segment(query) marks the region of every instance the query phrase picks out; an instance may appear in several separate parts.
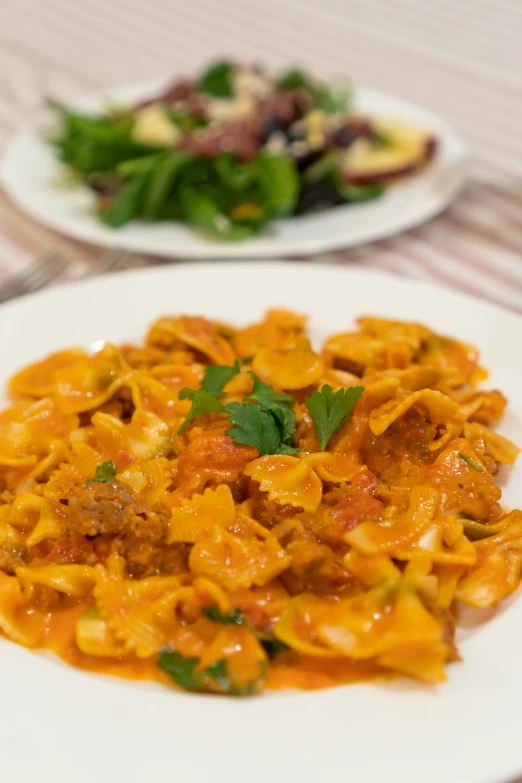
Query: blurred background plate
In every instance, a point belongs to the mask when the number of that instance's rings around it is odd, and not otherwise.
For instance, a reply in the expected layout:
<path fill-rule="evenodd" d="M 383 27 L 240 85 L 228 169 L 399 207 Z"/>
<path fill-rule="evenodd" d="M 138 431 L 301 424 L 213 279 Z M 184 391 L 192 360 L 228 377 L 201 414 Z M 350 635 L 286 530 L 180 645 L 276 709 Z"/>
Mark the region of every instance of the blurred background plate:
<path fill-rule="evenodd" d="M 44 121 L 22 129 L 6 146 L 0 166 L 0 182 L 15 204 L 38 221 L 73 238 L 98 245 L 153 255 L 189 258 L 256 258 L 310 254 L 363 244 L 391 236 L 423 223 L 446 208 L 462 188 L 465 176 L 466 148 L 459 136 L 444 120 L 428 111 L 394 97 L 359 88 L 355 94 L 355 110 L 376 118 L 380 116 L 408 121 L 430 129 L 438 137 L 439 145 L 434 161 L 422 172 L 390 188 L 383 197 L 373 202 L 335 207 L 323 212 L 277 221 L 269 225 L 259 236 L 239 242 L 226 242 L 208 238 L 188 227 L 175 223 L 150 224 L 136 221 L 120 229 L 110 229 L 99 222 L 94 213 L 94 199 L 87 187 L 68 185 L 52 149 L 43 136 Z M 99 111 L 109 104 L 124 105 L 142 100 L 161 91 L 166 83 L 157 81 L 107 90 L 74 102 L 75 107 Z"/>

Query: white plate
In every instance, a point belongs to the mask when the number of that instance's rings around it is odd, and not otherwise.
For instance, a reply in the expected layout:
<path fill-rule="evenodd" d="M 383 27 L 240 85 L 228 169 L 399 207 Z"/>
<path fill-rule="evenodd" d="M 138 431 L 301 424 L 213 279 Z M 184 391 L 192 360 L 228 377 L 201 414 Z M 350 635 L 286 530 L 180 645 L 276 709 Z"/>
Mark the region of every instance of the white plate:
<path fill-rule="evenodd" d="M 466 150 L 464 143 L 450 126 L 436 115 L 393 97 L 360 89 L 355 99 L 357 109 L 370 116 L 402 119 L 432 130 L 439 140 L 439 149 L 433 162 L 426 170 L 390 188 L 382 198 L 369 203 L 340 206 L 320 213 L 277 221 L 269 225 L 259 236 L 240 242 L 225 242 L 206 238 L 189 227 L 174 223 L 149 223 L 136 221 L 120 229 L 110 229 L 98 221 L 94 213 L 93 193 L 86 186 L 64 187 L 61 168 L 52 149 L 42 138 L 42 121 L 24 128 L 7 144 L 0 166 L 0 181 L 9 197 L 22 209 L 34 218 L 56 230 L 80 240 L 141 253 L 184 258 L 254 258 L 316 253 L 343 247 L 350 247 L 387 237 L 420 224 L 442 211 L 454 198 L 464 185 Z M 75 102 L 76 107 L 94 111 L 103 109 L 107 104 L 128 104 L 158 93 L 166 84 L 155 82 L 106 91 Z"/>
<path fill-rule="evenodd" d="M 183 694 L 152 684 L 138 684 L 82 672 L 0 639 L 0 778 L 7 783 L 109 783 L 168 780 L 196 783 L 242 783 L 344 781 L 375 783 L 500 783 L 522 771 L 521 720 L 522 594 L 514 597 L 484 623 L 458 631 L 463 662 L 449 666 L 447 683 L 433 689 L 403 679 L 386 684 L 361 684 L 313 692 L 270 692 L 258 698 L 243 700 Z M 512 313 L 444 289 L 348 269 L 269 263 L 191 264 L 119 274 L 55 288 L 0 307 L 0 382 L 26 362 L 67 345 L 86 345 L 99 340 L 125 341 L 142 337 L 149 322 L 163 313 L 200 313 L 242 325 L 257 318 L 268 306 L 287 306 L 310 315 L 312 336 L 317 343 L 333 331 L 349 328 L 355 316 L 364 313 L 419 320 L 442 332 L 477 344 L 491 373 L 490 383 L 506 392 L 512 404 L 500 430 L 522 444 L 522 319 Z M 504 501 L 513 507 L 522 503 L 522 469 L 521 465 L 507 474 Z"/>

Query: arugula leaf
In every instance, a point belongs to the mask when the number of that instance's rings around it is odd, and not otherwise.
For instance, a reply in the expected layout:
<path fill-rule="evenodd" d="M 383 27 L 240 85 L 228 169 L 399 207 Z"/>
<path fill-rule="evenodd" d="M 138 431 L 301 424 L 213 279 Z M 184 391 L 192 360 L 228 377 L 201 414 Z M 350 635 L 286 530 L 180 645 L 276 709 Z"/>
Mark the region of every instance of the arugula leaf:
<path fill-rule="evenodd" d="M 231 436 L 236 443 L 252 446 L 260 451 L 261 455 L 276 454 L 282 440 L 275 418 L 268 412 L 255 405 L 249 404 L 245 405 L 235 402 L 227 405 L 224 409 L 234 427 L 226 430 L 226 434 Z"/>
<path fill-rule="evenodd" d="M 201 679 L 199 674 L 195 670 L 199 662 L 199 658 L 186 658 L 179 653 L 168 648 L 164 648 L 159 651 L 157 662 L 159 668 L 166 672 L 173 681 L 187 690 L 199 690 L 201 687 Z"/>
<path fill-rule="evenodd" d="M 337 430 L 344 424 L 364 390 L 364 387 L 359 386 L 340 389 L 334 393 L 330 385 L 324 385 L 320 391 L 314 391 L 311 397 L 305 399 L 305 403 L 310 413 L 319 442 L 320 450 L 324 451 L 328 443 Z"/>
<path fill-rule="evenodd" d="M 205 72 L 200 79 L 199 88 L 200 91 L 218 97 L 231 97 L 233 94 L 233 70 L 231 64 L 226 61 L 221 61 L 212 64 Z"/>
<path fill-rule="evenodd" d="M 224 395 L 223 388 L 229 380 L 240 372 L 240 364 L 237 358 L 232 366 L 220 365 L 210 366 L 206 368 L 204 377 L 201 385 L 201 389 L 217 397 Z"/>
<path fill-rule="evenodd" d="M 481 467 L 475 462 L 470 458 L 466 456 L 461 453 L 459 453 L 459 457 L 466 463 L 480 473 L 484 472 L 482 467 Z"/>
<path fill-rule="evenodd" d="M 221 692 L 228 695 L 241 696 L 253 695 L 260 690 L 265 678 L 267 668 L 265 661 L 261 666 L 257 680 L 247 683 L 240 687 L 236 686 L 231 682 L 228 670 L 227 660 L 223 659 L 216 661 L 200 671 L 195 671 L 199 663 L 199 658 L 186 658 L 176 651 L 164 647 L 158 654 L 157 663 L 160 669 L 166 672 L 173 681 L 187 690 L 196 691 L 207 691 L 212 690 L 209 686 L 209 681 L 217 684 Z"/>
<path fill-rule="evenodd" d="M 114 482 L 116 476 L 117 466 L 113 461 L 106 461 L 96 467 L 95 472 L 95 478 L 87 480 L 86 483 L 107 483 Z"/>
<path fill-rule="evenodd" d="M 293 69 L 283 73 L 276 79 L 275 86 L 278 92 L 290 90 L 303 87 L 310 88 L 310 82 L 307 76 L 303 71 L 297 69 Z"/>
<path fill-rule="evenodd" d="M 202 612 L 205 617 L 213 622 L 224 624 L 244 625 L 246 622 L 242 614 L 239 610 L 233 610 L 226 614 L 222 614 L 218 607 L 215 605 L 207 606 L 203 608 Z"/>
<path fill-rule="evenodd" d="M 257 630 L 253 624 L 244 618 L 243 613 L 239 610 L 235 609 L 227 614 L 222 614 L 217 605 L 204 607 L 202 611 L 204 616 L 208 619 L 217 623 L 228 624 L 245 625 L 253 631 L 267 653 L 269 657 L 273 657 L 282 651 L 290 649 L 285 643 L 278 640 L 272 634 Z"/>
<path fill-rule="evenodd" d="M 272 387 L 262 381 L 253 371 L 248 371 L 254 381 L 251 393 L 243 399 L 250 401 L 256 401 L 263 409 L 268 410 L 272 408 L 277 403 L 292 403 L 296 400 L 292 395 L 283 393 L 276 392 Z"/>
<path fill-rule="evenodd" d="M 192 405 L 186 418 L 179 429 L 177 434 L 182 434 L 186 428 L 190 421 L 194 420 L 199 415 L 206 412 L 224 412 L 224 408 L 214 395 L 205 390 L 195 390 L 185 387 L 179 393 L 179 399 L 191 399 Z"/>

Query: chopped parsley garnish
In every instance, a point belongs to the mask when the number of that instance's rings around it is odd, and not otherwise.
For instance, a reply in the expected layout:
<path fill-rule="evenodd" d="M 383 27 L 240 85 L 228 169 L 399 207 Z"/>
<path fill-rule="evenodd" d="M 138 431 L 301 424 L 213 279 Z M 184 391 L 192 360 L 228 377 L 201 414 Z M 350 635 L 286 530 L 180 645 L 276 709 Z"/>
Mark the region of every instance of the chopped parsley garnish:
<path fill-rule="evenodd" d="M 225 413 L 233 426 L 225 431 L 236 443 L 252 446 L 260 451 L 261 455 L 272 454 L 296 454 L 298 450 L 293 447 L 293 436 L 296 424 L 295 412 L 289 405 L 295 401 L 292 395 L 277 392 L 270 386 L 262 381 L 251 371 L 254 382 L 252 392 L 245 398 L 243 403 L 233 402 L 224 407 L 217 398 L 223 393 L 223 387 L 229 379 L 239 372 L 240 366 L 237 359 L 233 366 L 219 366 L 208 368 L 200 390 L 185 388 L 180 391 L 179 399 L 192 399 L 192 407 L 177 434 L 182 434 L 189 422 L 202 413 L 209 412 Z"/>
<path fill-rule="evenodd" d="M 465 455 L 461 453 L 459 453 L 459 457 L 466 463 L 480 473 L 482 473 L 484 469 L 480 466 L 473 460 Z"/>
<path fill-rule="evenodd" d="M 314 391 L 310 398 L 305 398 L 305 403 L 310 413 L 319 442 L 320 450 L 324 451 L 331 438 L 347 420 L 355 405 L 364 391 L 364 387 L 358 386 L 341 389 L 334 393 L 330 385 L 324 385 L 320 391 Z"/>
<path fill-rule="evenodd" d="M 106 461 L 96 467 L 95 472 L 95 478 L 87 480 L 86 483 L 110 483 L 115 481 L 117 466 L 113 461 Z"/>
<path fill-rule="evenodd" d="M 216 689 L 211 686 L 216 686 L 222 694 L 238 696 L 250 696 L 259 691 L 263 684 L 266 674 L 266 662 L 261 664 L 258 679 L 238 687 L 231 682 L 226 659 L 219 660 L 200 670 L 196 670 L 200 659 L 192 657 L 186 658 L 176 651 L 164 647 L 158 654 L 157 664 L 174 682 L 189 691 L 211 691 Z"/>
<path fill-rule="evenodd" d="M 189 423 L 202 413 L 209 412 L 223 412 L 224 408 L 217 398 L 210 392 L 203 390 L 195 390 L 185 387 L 179 392 L 179 399 L 190 399 L 193 403 L 185 420 L 179 429 L 177 434 L 182 434 Z"/>
<path fill-rule="evenodd" d="M 201 390 L 208 392 L 217 397 L 222 396 L 224 387 L 229 380 L 240 372 L 240 362 L 236 359 L 232 366 L 220 365 L 210 366 L 206 368 L 204 377 L 201 386 Z"/>
<path fill-rule="evenodd" d="M 281 444 L 281 434 L 274 416 L 270 413 L 253 404 L 243 404 L 235 402 L 225 406 L 225 411 L 228 415 L 230 421 L 234 426 L 226 430 L 226 434 L 232 437 L 235 442 L 244 445 L 249 445 L 259 450 L 262 455 L 279 453 L 278 449 Z"/>

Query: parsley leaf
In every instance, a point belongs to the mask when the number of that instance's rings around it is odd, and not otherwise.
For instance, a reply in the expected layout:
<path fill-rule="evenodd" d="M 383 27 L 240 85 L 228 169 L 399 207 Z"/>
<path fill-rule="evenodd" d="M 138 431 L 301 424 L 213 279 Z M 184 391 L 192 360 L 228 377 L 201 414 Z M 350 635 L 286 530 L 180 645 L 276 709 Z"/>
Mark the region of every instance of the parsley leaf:
<path fill-rule="evenodd" d="M 254 372 L 249 371 L 254 381 L 252 391 L 244 400 L 257 402 L 261 409 L 271 413 L 276 419 L 281 435 L 281 445 L 277 452 L 283 454 L 293 454 L 298 453 L 298 450 L 293 448 L 292 443 L 296 422 L 295 412 L 289 405 L 296 400 L 291 394 L 280 393 L 276 392 L 272 387 L 262 381 Z"/>
<path fill-rule="evenodd" d="M 95 478 L 87 480 L 86 483 L 107 483 L 114 482 L 116 476 L 117 466 L 113 461 L 107 461 L 96 467 L 95 472 Z"/>
<path fill-rule="evenodd" d="M 245 620 L 242 614 L 239 610 L 233 610 L 226 614 L 222 614 L 218 607 L 215 605 L 207 606 L 203 608 L 202 612 L 205 617 L 213 622 L 224 624 L 232 624 L 241 625 L 245 624 Z"/>
<path fill-rule="evenodd" d="M 484 472 L 482 467 L 481 467 L 475 462 L 470 458 L 466 456 L 461 453 L 459 453 L 459 457 L 466 463 L 480 473 Z"/>
<path fill-rule="evenodd" d="M 221 692 L 228 695 L 241 696 L 253 695 L 260 690 L 264 682 L 267 667 L 265 661 L 261 665 L 258 678 L 254 681 L 246 683 L 240 687 L 236 686 L 231 682 L 228 670 L 227 659 L 222 659 L 214 662 L 204 669 L 196 670 L 199 663 L 199 658 L 186 658 L 176 651 L 164 647 L 158 654 L 157 663 L 160 669 L 166 672 L 175 683 L 190 691 L 205 691 L 214 690 L 210 687 L 212 682 L 216 684 Z"/>
<path fill-rule="evenodd" d="M 262 381 L 253 371 L 248 371 L 254 382 L 251 394 L 244 398 L 247 401 L 254 401 L 258 403 L 261 408 L 268 409 L 272 409 L 276 403 L 292 403 L 296 400 L 292 395 L 283 393 L 278 393 L 270 386 Z"/>
<path fill-rule="evenodd" d="M 314 391 L 310 398 L 305 398 L 305 403 L 310 413 L 319 442 L 320 450 L 324 451 L 328 443 L 337 430 L 344 424 L 364 390 L 364 387 L 359 386 L 340 389 L 334 393 L 330 385 L 324 385 L 320 391 Z"/>
<path fill-rule="evenodd" d="M 185 387 L 179 393 L 179 399 L 191 399 L 192 405 L 188 414 L 185 420 L 179 429 L 177 434 L 182 434 L 189 423 L 202 413 L 209 412 L 224 412 L 223 406 L 212 393 L 204 390 L 195 390 Z"/>
<path fill-rule="evenodd" d="M 240 372 L 240 364 L 237 358 L 232 366 L 220 365 L 210 366 L 206 368 L 205 374 L 201 385 L 201 389 L 217 397 L 224 395 L 223 388 L 229 380 Z"/>
<path fill-rule="evenodd" d="M 226 430 L 226 434 L 231 436 L 236 443 L 252 446 L 260 451 L 261 455 L 277 453 L 281 440 L 280 432 L 274 417 L 268 412 L 255 405 L 249 404 L 245 405 L 236 402 L 226 405 L 224 409 L 234 427 Z"/>

